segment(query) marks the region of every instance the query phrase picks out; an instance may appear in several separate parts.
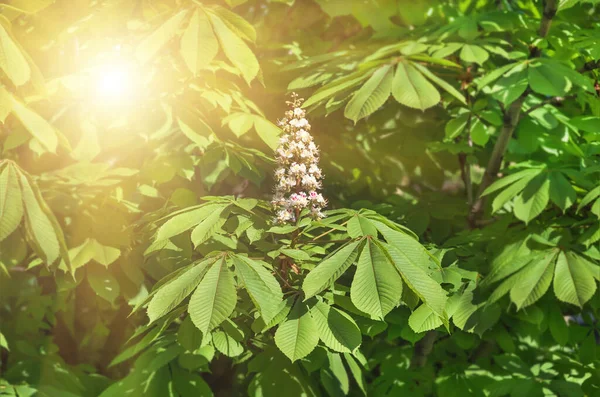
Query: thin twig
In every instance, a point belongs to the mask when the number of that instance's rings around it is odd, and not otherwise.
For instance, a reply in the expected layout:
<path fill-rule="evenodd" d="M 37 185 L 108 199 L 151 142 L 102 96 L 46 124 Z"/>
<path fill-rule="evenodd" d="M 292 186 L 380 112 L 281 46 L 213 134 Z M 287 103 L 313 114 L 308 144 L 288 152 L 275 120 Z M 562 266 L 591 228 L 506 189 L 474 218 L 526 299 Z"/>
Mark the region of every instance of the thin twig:
<path fill-rule="evenodd" d="M 315 241 L 320 238 L 334 231 L 339 230 L 335 228 L 333 228 L 328 231 L 314 238 L 313 237 L 313 241 Z M 339 225 L 342 226 L 343 226 L 349 222 L 349 220 Z"/>

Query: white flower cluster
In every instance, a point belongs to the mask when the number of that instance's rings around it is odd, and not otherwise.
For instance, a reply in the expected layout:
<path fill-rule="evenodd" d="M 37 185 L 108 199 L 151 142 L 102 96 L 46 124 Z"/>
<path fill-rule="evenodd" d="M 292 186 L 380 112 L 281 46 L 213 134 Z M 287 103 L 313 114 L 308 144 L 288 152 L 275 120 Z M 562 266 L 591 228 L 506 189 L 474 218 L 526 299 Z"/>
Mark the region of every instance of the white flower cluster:
<path fill-rule="evenodd" d="M 297 94 L 292 94 L 293 102 L 288 102 L 291 106 L 291 110 L 286 111 L 285 118 L 278 122 L 284 133 L 280 139 L 280 144 L 276 152 L 278 167 L 275 173 L 276 187 L 272 203 L 277 213 L 276 221 L 280 223 L 295 222 L 303 209 L 308 208 L 313 219 L 323 218 L 322 208 L 326 205 L 326 201 L 318 191 L 321 187 L 322 172 L 318 166 L 319 156 L 318 150 L 309 131 L 311 127 L 305 117 L 305 111 L 299 107 L 303 101 L 297 98 Z"/>

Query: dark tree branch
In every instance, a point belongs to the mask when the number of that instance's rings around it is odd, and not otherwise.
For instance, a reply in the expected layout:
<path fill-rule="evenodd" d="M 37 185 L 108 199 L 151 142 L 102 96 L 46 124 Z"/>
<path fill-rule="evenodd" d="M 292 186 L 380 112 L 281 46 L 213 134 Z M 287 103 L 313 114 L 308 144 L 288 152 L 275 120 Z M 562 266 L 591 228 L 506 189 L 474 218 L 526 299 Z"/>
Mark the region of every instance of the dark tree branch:
<path fill-rule="evenodd" d="M 504 123 L 499 137 L 493 149 L 492 154 L 486 168 L 477 196 L 477 200 L 472 204 L 469 216 L 469 223 L 475 224 L 485 205 L 486 199 L 480 196 L 486 188 L 491 185 L 496 178 L 501 166 L 503 158 L 511 138 L 520 118 L 522 106 L 531 91 L 528 88 L 518 99 L 513 102 L 505 112 Z M 546 0 L 543 13 L 543 17 L 540 26 L 539 35 L 542 39 L 546 37 L 550 29 L 552 20 L 557 12 L 558 0 Z M 530 57 L 534 58 L 541 56 L 541 50 L 537 47 L 533 47 L 530 53 Z"/>
<path fill-rule="evenodd" d="M 419 368 L 424 367 L 427 362 L 428 355 L 432 352 L 434 344 L 437 338 L 437 332 L 434 330 L 427 332 L 423 338 L 415 344 L 413 355 L 411 362 L 411 368 Z"/>
<path fill-rule="evenodd" d="M 583 68 L 582 68 L 578 71 L 581 73 L 583 73 L 597 69 L 600 69 L 600 60 L 595 60 L 597 61 L 590 61 L 584 64 Z"/>

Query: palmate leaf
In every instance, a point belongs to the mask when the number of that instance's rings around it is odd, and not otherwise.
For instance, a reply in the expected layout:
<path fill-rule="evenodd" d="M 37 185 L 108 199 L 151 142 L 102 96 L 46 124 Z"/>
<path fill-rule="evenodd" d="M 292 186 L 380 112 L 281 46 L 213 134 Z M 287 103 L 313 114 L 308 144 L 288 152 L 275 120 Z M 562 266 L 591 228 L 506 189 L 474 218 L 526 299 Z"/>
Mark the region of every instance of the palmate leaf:
<path fill-rule="evenodd" d="M 196 74 L 201 70 L 211 63 L 211 62 L 218 53 L 219 45 L 207 15 L 201 8 L 197 8 L 191 18 L 189 24 L 181 38 L 181 54 L 186 64 L 192 73 Z"/>
<path fill-rule="evenodd" d="M 10 163 L 4 167 L 0 173 L 0 241 L 2 241 L 15 231 L 21 222 L 24 212 L 21 190 L 17 173 Z"/>
<path fill-rule="evenodd" d="M 490 194 L 519 180 L 523 178 L 532 176 L 533 177 L 539 174 L 544 169 L 538 168 L 529 168 L 514 173 L 497 180 L 484 190 L 482 196 Z"/>
<path fill-rule="evenodd" d="M 103 266 L 94 263 L 86 267 L 86 278 L 90 286 L 98 296 L 113 304 L 120 294 L 120 287 L 116 278 Z"/>
<path fill-rule="evenodd" d="M 233 260 L 238 278 L 244 285 L 252 300 L 260 311 L 266 325 L 281 311 L 281 305 L 283 297 L 280 285 L 273 275 L 263 266 L 259 263 L 247 257 L 234 255 Z"/>
<path fill-rule="evenodd" d="M 445 309 L 447 298 L 446 294 L 442 287 L 434 280 L 429 275 L 425 270 L 426 265 L 415 260 L 421 254 L 412 252 L 410 249 L 405 247 L 381 243 L 387 255 L 398 271 L 409 288 L 415 292 L 419 298 L 431 308 L 439 317 L 446 318 Z"/>
<path fill-rule="evenodd" d="M 211 265 L 204 277 L 191 297 L 188 307 L 188 311 L 193 322 L 196 327 L 205 334 L 221 324 L 224 320 L 230 316 L 236 306 L 237 294 L 232 273 L 228 268 L 226 258 L 221 258 Z"/>
<path fill-rule="evenodd" d="M 458 90 L 450 84 L 430 71 L 429 69 L 422 65 L 417 63 L 412 63 L 412 65 L 426 77 L 441 88 L 453 96 L 457 99 L 462 103 L 466 105 L 467 104 L 464 95 Z"/>
<path fill-rule="evenodd" d="M 335 351 L 342 352 L 354 352 L 360 345 L 362 341 L 360 330 L 354 320 L 347 314 L 323 302 L 318 302 L 310 309 L 310 313 L 313 318 L 318 329 L 320 340 L 329 348 Z"/>
<path fill-rule="evenodd" d="M 355 92 L 352 98 L 348 103 L 344 111 L 344 116 L 356 122 L 361 119 L 373 113 L 381 107 L 387 100 L 390 95 L 392 87 L 392 74 L 390 65 L 385 65 L 376 70 L 371 77 L 359 90 Z"/>
<path fill-rule="evenodd" d="M 12 96 L 12 112 L 19 120 L 30 134 L 39 141 L 42 146 L 49 152 L 55 153 L 58 145 L 58 137 L 55 130 L 53 128 L 45 119 L 35 112 L 27 107 L 15 98 Z"/>
<path fill-rule="evenodd" d="M 212 340 L 213 344 L 218 351 L 229 357 L 234 357 L 238 356 L 243 353 L 244 350 L 242 345 L 231 336 L 225 332 L 221 331 L 217 331 L 212 334 Z"/>
<path fill-rule="evenodd" d="M 147 36 L 137 47 L 135 51 L 135 56 L 140 63 L 144 64 L 151 60 L 166 44 L 174 38 L 188 13 L 188 10 L 182 10 L 170 18 L 159 27 Z"/>
<path fill-rule="evenodd" d="M 571 81 L 562 73 L 550 64 L 549 64 L 542 60 L 537 60 L 529 64 L 528 73 L 529 85 L 534 92 L 544 95 L 553 96 L 563 96 L 571 89 L 572 85 Z"/>
<path fill-rule="evenodd" d="M 549 196 L 550 200 L 565 212 L 570 207 L 574 204 L 577 198 L 577 194 L 571 184 L 561 172 L 555 171 L 550 171 L 548 177 L 550 182 L 549 191 Z"/>
<path fill-rule="evenodd" d="M 575 305 L 581 307 L 593 296 L 597 288 L 595 279 L 589 268 L 584 261 L 577 255 L 571 252 L 560 252 L 557 258 L 553 284 L 554 292 L 558 299 Z"/>
<path fill-rule="evenodd" d="M 514 205 L 514 213 L 517 218 L 527 223 L 539 215 L 544 210 L 548 203 L 549 199 L 550 180 L 547 178 L 547 174 L 543 174 L 537 176 L 531 180 L 520 195 L 516 199 Z"/>
<path fill-rule="evenodd" d="M 51 264 L 59 257 L 61 250 L 58 236 L 53 223 L 46 211 L 38 200 L 35 193 L 26 176 L 19 172 L 19 176 L 25 211 L 25 222 L 28 231 L 31 235 L 43 259 L 47 264 Z"/>
<path fill-rule="evenodd" d="M 184 232 L 199 224 L 209 217 L 213 213 L 218 211 L 220 213 L 229 204 L 208 203 L 200 207 L 192 209 L 175 215 L 166 222 L 157 230 L 155 240 L 159 241 L 168 239 Z"/>
<path fill-rule="evenodd" d="M 231 30 L 217 15 L 210 13 L 209 17 L 222 49 L 226 56 L 241 73 L 248 84 L 256 77 L 259 71 L 260 67 L 255 55 L 242 39 Z"/>
<path fill-rule="evenodd" d="M 335 80 L 318 89 L 315 93 L 304 102 L 302 106 L 306 108 L 322 101 L 330 98 L 342 92 L 359 84 L 369 77 L 368 70 L 362 70 Z"/>
<path fill-rule="evenodd" d="M 477 63 L 481 66 L 489 57 L 489 53 L 481 47 L 477 45 L 469 44 L 465 44 L 462 48 L 460 54 L 461 59 L 466 62 Z"/>
<path fill-rule="evenodd" d="M 377 230 L 371 221 L 362 214 L 357 214 L 349 219 L 347 226 L 347 231 L 351 238 L 355 238 L 369 235 L 377 238 Z"/>
<path fill-rule="evenodd" d="M 550 250 L 534 258 L 530 263 L 511 278 L 514 278 L 514 284 L 510 290 L 510 299 L 517 305 L 517 309 L 521 309 L 534 303 L 542 297 L 547 291 L 552 281 L 557 254 L 556 250 Z"/>
<path fill-rule="evenodd" d="M 522 64 L 513 68 L 502 77 L 496 83 L 492 88 L 491 93 L 493 97 L 501 102 L 505 105 L 509 105 L 520 97 L 524 93 L 528 86 L 528 73 L 526 65 Z"/>
<path fill-rule="evenodd" d="M 439 316 L 432 311 L 428 306 L 423 304 L 416 309 L 410 316 L 408 321 L 409 325 L 415 333 L 419 333 L 435 329 L 442 325 L 443 323 Z"/>
<path fill-rule="evenodd" d="M 13 83 L 16 86 L 20 86 L 26 83 L 31 78 L 31 70 L 26 58 L 4 27 L 0 22 L 0 68 Z"/>
<path fill-rule="evenodd" d="M 257 35 L 256 31 L 253 25 L 243 18 L 235 13 L 223 7 L 215 7 L 211 10 L 220 17 L 228 26 L 234 32 L 243 39 L 254 43 L 256 41 Z"/>
<path fill-rule="evenodd" d="M 382 319 L 395 307 L 399 304 L 402 293 L 402 279 L 379 246 L 370 239 L 367 239 L 367 243 L 362 251 L 358 261 L 357 270 L 352 283 L 350 291 L 351 302 L 360 310 L 378 319 Z"/>
<path fill-rule="evenodd" d="M 192 267 L 177 277 L 166 284 L 160 287 L 148 305 L 147 313 L 151 323 L 168 313 L 183 301 L 199 284 L 211 265 L 218 259 L 210 258 L 192 265 Z"/>
<path fill-rule="evenodd" d="M 222 206 L 217 208 L 198 224 L 193 230 L 191 234 L 191 240 L 195 247 L 197 247 L 205 242 L 216 233 L 216 232 L 223 224 L 227 218 L 222 216 L 223 210 L 228 206 Z"/>
<path fill-rule="evenodd" d="M 397 101 L 402 104 L 409 107 L 424 110 L 438 104 L 441 98 L 439 93 L 435 87 L 411 64 L 407 62 L 399 62 L 396 69 L 392 84 L 392 94 Z"/>
<path fill-rule="evenodd" d="M 361 368 L 361 367 L 357 361 L 352 355 L 348 353 L 344 353 L 343 355 L 345 359 L 349 369 L 361 391 L 363 395 L 367 396 L 367 389 L 365 377 Z"/>
<path fill-rule="evenodd" d="M 317 294 L 325 289 L 345 272 L 356 259 L 358 255 L 358 248 L 362 241 L 355 241 L 347 244 L 328 257 L 307 275 L 303 283 L 303 289 L 307 299 Z"/>
<path fill-rule="evenodd" d="M 599 199 L 596 203 L 600 202 L 600 186 L 598 186 L 588 192 L 582 199 L 579 205 L 577 210 L 578 212 L 593 201 L 597 199 Z M 599 211 L 596 215 L 600 216 L 600 212 Z"/>
<path fill-rule="evenodd" d="M 509 201 L 519 194 L 529 183 L 529 182 L 535 178 L 536 174 L 532 174 L 524 177 L 518 180 L 514 183 L 503 190 L 496 196 L 492 202 L 492 212 L 496 212 L 502 208 Z"/>
<path fill-rule="evenodd" d="M 298 299 L 287 319 L 278 328 L 275 334 L 275 342 L 278 348 L 293 362 L 306 356 L 317 346 L 319 339 L 319 333 L 317 325 L 303 302 Z"/>

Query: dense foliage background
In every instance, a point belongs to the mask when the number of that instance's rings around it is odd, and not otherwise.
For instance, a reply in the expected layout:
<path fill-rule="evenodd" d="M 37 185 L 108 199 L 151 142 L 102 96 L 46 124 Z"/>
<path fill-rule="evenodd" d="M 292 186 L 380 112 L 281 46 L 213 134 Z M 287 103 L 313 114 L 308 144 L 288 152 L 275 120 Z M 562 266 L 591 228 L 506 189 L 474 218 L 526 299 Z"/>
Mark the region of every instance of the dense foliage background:
<path fill-rule="evenodd" d="M 596 0 L 224 0 L 5 0 L 0 3 L 0 393 L 7 396 L 359 396 L 599 396 L 600 390 L 600 156 L 600 3 Z M 320 146 L 324 196 L 329 200 L 327 217 L 316 222 L 303 214 L 295 223 L 275 224 L 270 202 L 274 184 L 274 154 L 281 132 L 275 121 L 283 116 L 292 90 L 302 96 L 315 143 Z"/>

